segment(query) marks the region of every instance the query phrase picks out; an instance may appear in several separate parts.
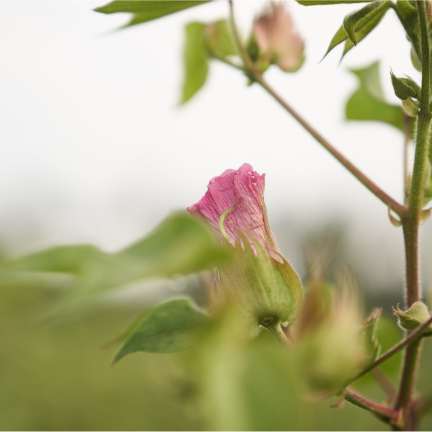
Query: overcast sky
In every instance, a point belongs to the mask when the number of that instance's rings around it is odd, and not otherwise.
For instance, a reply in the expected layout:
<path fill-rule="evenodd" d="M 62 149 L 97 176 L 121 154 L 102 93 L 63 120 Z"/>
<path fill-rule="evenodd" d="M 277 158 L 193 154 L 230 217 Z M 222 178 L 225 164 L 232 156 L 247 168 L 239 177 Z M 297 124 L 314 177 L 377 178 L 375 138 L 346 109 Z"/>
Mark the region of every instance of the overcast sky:
<path fill-rule="evenodd" d="M 336 161 L 260 88 L 247 86 L 246 77 L 222 64 L 212 63 L 209 78 L 203 90 L 186 106 L 178 107 L 182 77 L 182 50 L 185 23 L 196 20 L 208 22 L 228 16 L 227 2 L 219 1 L 125 30 L 111 31 L 127 21 L 127 14 L 105 15 L 91 11 L 104 1 L 0 1 L 0 210 L 0 242 L 4 251 L 13 255 L 57 244 L 88 242 L 113 251 L 142 236 L 174 210 L 183 209 L 199 200 L 205 192 L 209 179 L 229 168 L 236 168 L 247 161 L 260 173 L 266 173 L 266 202 L 277 236 L 282 238 L 288 258 L 300 268 L 304 260 L 298 253 L 299 240 L 305 232 L 319 229 L 330 222 L 343 220 L 349 242 L 374 276 L 377 287 L 402 282 L 402 232 L 388 223 L 387 209 Z M 402 201 L 402 134 L 389 126 L 375 123 L 344 122 L 344 104 L 357 85 L 356 78 L 346 69 L 366 66 L 381 59 L 381 76 L 388 101 L 399 103 L 392 91 L 389 74 L 390 66 L 397 75 L 407 74 L 418 80 L 419 76 L 409 61 L 409 45 L 393 11 L 389 11 L 378 28 L 347 55 L 339 67 L 341 46 L 319 63 L 331 39 L 347 13 L 360 6 L 351 5 L 304 7 L 291 0 L 286 2 L 306 43 L 306 62 L 298 74 L 286 74 L 271 68 L 265 76 L 290 103 L 344 154 L 397 200 Z M 254 15 L 263 4 L 261 0 L 236 0 L 237 12 L 243 33 L 247 35 Z M 429 261 L 432 230 L 424 234 L 423 250 Z"/>

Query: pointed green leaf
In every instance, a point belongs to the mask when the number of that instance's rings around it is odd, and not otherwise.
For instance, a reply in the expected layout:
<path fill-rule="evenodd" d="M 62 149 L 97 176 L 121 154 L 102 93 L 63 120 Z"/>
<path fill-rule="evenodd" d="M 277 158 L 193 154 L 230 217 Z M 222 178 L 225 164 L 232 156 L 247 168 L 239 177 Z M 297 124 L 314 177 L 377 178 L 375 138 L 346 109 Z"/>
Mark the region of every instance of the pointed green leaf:
<path fill-rule="evenodd" d="M 363 19 L 366 21 L 362 27 L 357 30 L 355 27 L 355 33 L 357 41 L 357 44 L 367 36 L 380 22 L 388 10 L 390 6 L 390 2 L 386 1 L 384 5 L 379 9 L 378 9 L 365 18 Z M 345 44 L 344 50 L 342 58 L 356 45 L 349 40 L 347 40 Z M 361 21 L 357 24 L 360 26 Z"/>
<path fill-rule="evenodd" d="M 333 38 L 324 57 L 334 48 L 346 40 L 343 56 L 354 46 L 354 43 L 358 43 L 366 37 L 379 23 L 387 11 L 390 7 L 390 2 L 378 0 L 366 6 L 360 10 L 346 16 L 344 20 L 344 23 L 339 29 Z"/>
<path fill-rule="evenodd" d="M 368 120 L 384 122 L 404 131 L 404 114 L 403 109 L 399 106 L 391 105 L 385 102 L 379 78 L 379 63 L 377 62 L 364 69 L 350 70 L 360 79 L 360 86 L 350 98 L 347 103 L 346 108 L 346 118 L 349 120 Z"/>
<path fill-rule="evenodd" d="M 373 12 L 382 7 L 387 3 L 389 3 L 384 0 L 379 0 L 371 3 L 359 10 L 347 15 L 344 19 L 343 26 L 348 36 L 352 43 L 357 44 L 357 41 L 355 33 L 355 25 L 361 20 L 367 17 Z"/>
<path fill-rule="evenodd" d="M 365 367 L 371 364 L 378 358 L 380 351 L 380 344 L 377 338 L 377 332 L 379 320 L 381 316 L 382 312 L 382 308 L 375 308 L 363 322 L 360 329 L 363 339 L 363 343 L 368 357 L 367 362 L 363 367 Z"/>
<path fill-rule="evenodd" d="M 184 74 L 183 91 L 181 103 L 187 102 L 204 84 L 206 80 L 208 72 L 208 56 L 205 35 L 206 25 L 197 22 L 188 24 L 186 28 L 186 39 L 184 51 Z"/>
<path fill-rule="evenodd" d="M 129 12 L 134 14 L 132 20 L 123 27 L 128 27 L 153 20 L 170 14 L 178 12 L 191 7 L 206 3 L 212 0 L 190 1 L 185 1 L 177 0 L 173 1 L 163 0 L 165 1 L 158 0 L 154 1 L 148 0 L 137 0 L 133 1 L 117 0 L 103 6 L 95 9 L 95 11 L 106 14 L 118 13 L 119 12 Z"/>
<path fill-rule="evenodd" d="M 401 328 L 408 331 L 413 331 L 415 330 L 424 323 L 431 318 L 431 314 L 430 314 L 426 305 L 422 302 L 415 302 L 408 310 L 404 312 L 397 307 L 397 309 L 392 308 L 398 318 L 398 322 Z M 432 336 L 432 323 L 421 333 L 425 336 Z"/>
<path fill-rule="evenodd" d="M 113 364 L 117 362 L 126 355 L 137 352 L 166 353 L 172 353 L 182 351 L 188 348 L 193 344 L 194 334 L 197 329 L 209 320 L 210 316 L 189 299 L 185 298 L 168 301 L 160 304 L 152 308 L 139 317 L 135 324 L 125 338 L 124 342 L 114 357 Z"/>

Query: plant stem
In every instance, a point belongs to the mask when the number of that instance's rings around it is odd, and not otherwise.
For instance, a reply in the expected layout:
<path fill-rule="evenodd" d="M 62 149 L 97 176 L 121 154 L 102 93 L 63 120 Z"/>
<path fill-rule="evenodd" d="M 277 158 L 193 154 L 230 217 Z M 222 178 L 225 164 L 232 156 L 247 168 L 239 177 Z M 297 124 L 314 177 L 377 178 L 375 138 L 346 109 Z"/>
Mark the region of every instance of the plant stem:
<path fill-rule="evenodd" d="M 266 327 L 281 343 L 287 346 L 292 346 L 292 342 L 291 341 L 285 333 L 281 326 L 280 322 L 278 320 L 277 322 Z"/>
<path fill-rule="evenodd" d="M 403 172 L 404 170 L 403 195 L 404 205 L 406 205 L 407 195 L 407 189 L 409 181 L 409 164 L 408 166 L 409 159 L 409 155 L 410 133 L 410 128 L 411 118 L 405 114 L 404 119 L 404 136 L 403 159 Z"/>
<path fill-rule="evenodd" d="M 397 392 L 396 388 L 395 388 L 391 382 L 384 373 L 379 367 L 377 367 L 371 371 L 375 378 L 378 383 L 385 392 L 389 397 L 396 396 Z"/>
<path fill-rule="evenodd" d="M 419 362 L 422 344 L 422 340 L 420 339 L 408 346 L 405 353 L 405 358 L 402 377 L 400 387 L 398 398 L 396 405 L 396 409 L 403 409 L 403 416 L 405 427 L 407 430 L 408 422 L 410 418 L 412 402 L 412 398 Z"/>
<path fill-rule="evenodd" d="M 400 414 L 397 410 L 383 406 L 377 403 L 371 401 L 364 397 L 359 393 L 353 389 L 348 387 L 346 390 L 345 400 L 361 408 L 371 412 L 377 415 L 382 420 L 386 422 L 390 421 L 397 426 Z"/>
<path fill-rule="evenodd" d="M 406 262 L 406 290 L 407 306 L 409 307 L 415 302 L 420 300 L 419 261 L 419 234 L 420 216 L 422 209 L 424 183 L 428 158 L 428 149 L 431 120 L 431 115 L 429 107 L 430 99 L 430 52 L 427 20 L 424 0 L 418 0 L 416 3 L 419 17 L 421 41 L 422 83 L 420 110 L 417 125 L 416 146 L 414 166 L 407 215 L 403 225 L 404 231 Z M 396 408 L 403 410 L 403 419 L 405 429 L 410 426 L 412 399 L 421 349 L 421 341 L 417 341 L 407 347 Z"/>
<path fill-rule="evenodd" d="M 337 150 L 286 102 L 267 84 L 260 72 L 255 69 L 251 60 L 241 40 L 235 21 L 232 0 L 229 0 L 231 15 L 231 20 L 234 36 L 241 56 L 244 63 L 244 69 L 249 77 L 259 84 L 287 111 L 328 151 L 365 186 L 377 197 L 384 203 L 391 207 L 402 219 L 405 215 L 406 211 L 406 207 L 398 203 L 387 194 L 377 185 L 357 168 Z"/>
<path fill-rule="evenodd" d="M 285 108 L 310 134 L 328 151 L 346 168 L 365 186 L 377 197 L 384 203 L 391 207 L 400 217 L 404 217 L 405 211 L 406 210 L 404 206 L 398 203 L 387 194 L 383 190 L 364 174 L 337 150 L 320 134 L 290 106 L 266 83 L 262 77 L 258 77 L 257 82 Z"/>

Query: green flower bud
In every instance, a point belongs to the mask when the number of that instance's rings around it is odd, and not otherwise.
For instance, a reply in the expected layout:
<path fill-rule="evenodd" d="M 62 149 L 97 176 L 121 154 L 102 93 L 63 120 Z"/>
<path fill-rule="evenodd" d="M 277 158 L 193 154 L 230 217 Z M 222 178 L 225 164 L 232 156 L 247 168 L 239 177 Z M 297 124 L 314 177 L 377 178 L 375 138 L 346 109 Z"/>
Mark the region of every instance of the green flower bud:
<path fill-rule="evenodd" d="M 393 308 L 394 313 L 398 316 L 398 322 L 399 326 L 405 330 L 411 331 L 415 330 L 429 319 L 431 318 L 431 314 L 430 314 L 426 305 L 422 302 L 415 302 L 407 311 L 403 311 L 399 309 L 399 305 L 396 310 Z M 432 323 L 424 330 L 423 335 L 426 336 L 432 336 Z"/>
<path fill-rule="evenodd" d="M 416 82 L 409 78 L 397 78 L 391 71 L 391 78 L 394 90 L 397 97 L 402 100 L 405 100 L 409 98 L 419 99 L 420 94 L 421 90 L 419 85 Z"/>

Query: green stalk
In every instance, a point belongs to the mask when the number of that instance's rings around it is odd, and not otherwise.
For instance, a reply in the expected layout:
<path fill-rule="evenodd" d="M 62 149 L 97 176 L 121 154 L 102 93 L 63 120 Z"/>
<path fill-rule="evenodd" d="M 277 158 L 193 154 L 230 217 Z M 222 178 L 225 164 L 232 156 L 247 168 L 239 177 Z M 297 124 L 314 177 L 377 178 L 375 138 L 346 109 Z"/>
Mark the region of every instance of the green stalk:
<path fill-rule="evenodd" d="M 419 17 L 421 40 L 422 84 L 420 111 L 418 118 L 416 140 L 416 148 L 414 165 L 407 217 L 403 224 L 404 232 L 406 260 L 406 286 L 407 306 L 409 307 L 415 302 L 420 300 L 419 261 L 419 229 L 423 198 L 423 189 L 428 158 L 428 148 L 431 123 L 431 115 L 429 107 L 430 99 L 430 52 L 427 20 L 424 0 L 417 0 L 417 5 Z M 417 341 L 407 346 L 396 408 L 403 410 L 403 419 L 405 429 L 409 428 L 411 413 L 412 399 L 421 349 L 421 341 Z"/>

